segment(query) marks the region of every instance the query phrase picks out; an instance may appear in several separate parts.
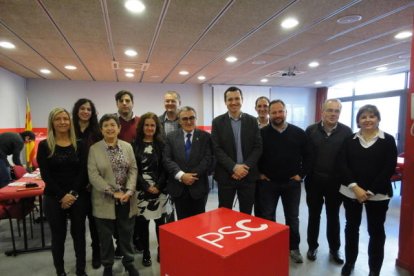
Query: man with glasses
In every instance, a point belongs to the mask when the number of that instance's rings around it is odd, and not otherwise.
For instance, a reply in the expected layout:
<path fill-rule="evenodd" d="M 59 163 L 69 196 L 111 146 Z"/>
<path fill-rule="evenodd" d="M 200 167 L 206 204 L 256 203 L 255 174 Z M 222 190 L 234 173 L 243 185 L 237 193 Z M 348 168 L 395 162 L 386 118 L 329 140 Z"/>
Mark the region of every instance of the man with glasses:
<path fill-rule="evenodd" d="M 213 146 L 216 162 L 214 177 L 218 184 L 218 189 L 219 207 L 224 207 L 232 209 L 234 200 L 236 193 L 238 198 L 240 211 L 247 214 L 251 214 L 255 197 L 255 188 L 258 175 L 257 163 L 262 152 L 262 144 L 259 130 L 256 118 L 246 113 L 242 113 L 241 110 L 243 99 L 242 91 L 237 87 L 230 87 L 224 93 L 224 99 L 228 112 L 215 118 L 212 123 L 212 138 Z"/>
<path fill-rule="evenodd" d="M 181 127 L 181 129 L 168 133 L 163 158 L 164 165 L 168 173 L 167 189 L 174 201 L 178 220 L 205 212 L 206 198 L 209 190 L 208 179 L 208 175 L 212 161 L 212 154 L 210 134 L 196 128 L 196 112 L 193 107 L 185 106 L 178 113 L 178 121 Z"/>
<path fill-rule="evenodd" d="M 331 259 L 338 264 L 343 264 L 343 260 L 339 252 L 340 246 L 340 228 L 339 211 L 342 200 L 339 191 L 340 183 L 337 177 L 336 163 L 339 152 L 346 137 L 352 135 L 352 130 L 347 126 L 338 122 L 342 106 L 338 99 L 327 99 L 322 106 L 322 121 L 309 126 L 306 130 L 309 142 L 311 161 L 310 171 L 305 179 L 306 199 L 309 212 L 307 234 L 307 240 L 309 248 L 307 254 L 307 258 L 312 261 L 316 260 L 318 248 L 318 240 L 320 225 L 320 217 L 323 205 L 325 203 L 327 222 L 327 227 L 326 231 L 330 252 Z"/>

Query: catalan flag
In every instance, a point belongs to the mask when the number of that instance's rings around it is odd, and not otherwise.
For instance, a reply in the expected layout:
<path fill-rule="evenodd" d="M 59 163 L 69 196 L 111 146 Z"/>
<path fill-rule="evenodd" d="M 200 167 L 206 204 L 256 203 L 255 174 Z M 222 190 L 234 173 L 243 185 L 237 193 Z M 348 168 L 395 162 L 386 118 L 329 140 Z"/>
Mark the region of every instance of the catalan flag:
<path fill-rule="evenodd" d="M 32 168 L 33 166 L 33 161 L 35 157 L 35 142 L 33 141 L 29 141 L 31 142 L 26 143 L 26 158 L 27 168 Z M 32 131 L 32 122 L 30 106 L 28 99 L 27 98 L 26 105 L 26 109 L 25 126 L 25 130 L 28 131 Z"/>

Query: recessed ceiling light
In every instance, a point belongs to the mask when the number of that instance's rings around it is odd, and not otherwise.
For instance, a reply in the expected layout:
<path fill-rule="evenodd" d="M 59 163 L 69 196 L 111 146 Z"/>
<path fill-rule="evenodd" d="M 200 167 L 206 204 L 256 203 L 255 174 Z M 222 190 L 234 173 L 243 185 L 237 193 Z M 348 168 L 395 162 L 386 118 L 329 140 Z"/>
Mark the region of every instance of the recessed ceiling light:
<path fill-rule="evenodd" d="M 410 54 L 401 54 L 403 55 L 399 55 L 398 58 L 401 59 L 409 59 L 410 58 Z"/>
<path fill-rule="evenodd" d="M 40 72 L 44 74 L 49 74 L 52 72 L 48 69 L 40 69 Z"/>
<path fill-rule="evenodd" d="M 345 16 L 338 19 L 337 22 L 339 24 L 349 24 L 360 21 L 361 19 L 362 21 L 362 16 L 358 15 L 348 15 L 350 16 Z"/>
<path fill-rule="evenodd" d="M 14 49 L 15 47 L 16 46 L 12 43 L 7 41 L 0 41 L 0 47 L 8 49 Z"/>
<path fill-rule="evenodd" d="M 131 68 L 125 68 L 124 71 L 130 73 L 131 73 L 135 72 L 135 69 Z"/>
<path fill-rule="evenodd" d="M 184 70 L 182 71 L 180 71 L 179 74 L 184 76 L 189 74 L 189 72 Z"/>
<path fill-rule="evenodd" d="M 308 64 L 309 67 L 314 68 L 319 66 L 319 63 L 315 61 L 311 62 Z"/>
<path fill-rule="evenodd" d="M 230 56 L 225 59 L 228 63 L 229 62 L 232 63 L 237 61 L 238 59 L 234 56 Z"/>
<path fill-rule="evenodd" d="M 377 67 L 376 70 L 379 71 L 384 71 L 388 69 L 386 66 L 380 66 L 382 67 Z"/>
<path fill-rule="evenodd" d="M 134 74 L 130 72 L 129 72 L 124 75 L 129 78 L 135 77 L 134 76 Z"/>
<path fill-rule="evenodd" d="M 287 18 L 289 19 L 285 19 L 281 24 L 282 27 L 286 29 L 289 29 L 294 27 L 298 25 L 299 24 L 298 20 L 297 20 L 294 18 Z"/>
<path fill-rule="evenodd" d="M 129 49 L 124 52 L 125 54 L 126 55 L 132 57 L 136 56 L 138 54 L 135 50 Z"/>
<path fill-rule="evenodd" d="M 315 85 L 319 85 L 322 84 L 322 81 L 315 81 L 314 83 Z"/>
<path fill-rule="evenodd" d="M 199 81 L 200 80 L 205 80 L 206 78 L 207 77 L 201 75 L 197 77 Z"/>
<path fill-rule="evenodd" d="M 141 1 L 135 0 L 127 0 L 124 5 L 126 9 L 134 13 L 140 13 L 144 11 L 146 7 L 145 6 Z"/>
<path fill-rule="evenodd" d="M 76 66 L 72 65 L 68 65 L 64 66 L 65 69 L 70 70 L 75 70 L 78 68 Z"/>
<path fill-rule="evenodd" d="M 401 32 L 396 35 L 395 36 L 396 39 L 404 39 L 412 36 L 412 32 L 408 31 L 404 31 L 402 32 Z"/>
<path fill-rule="evenodd" d="M 268 79 L 266 78 L 264 78 L 260 80 L 262 83 L 267 83 L 268 81 Z"/>
<path fill-rule="evenodd" d="M 256 60 L 252 62 L 252 64 L 257 65 L 261 65 L 266 64 L 266 61 L 262 60 Z"/>

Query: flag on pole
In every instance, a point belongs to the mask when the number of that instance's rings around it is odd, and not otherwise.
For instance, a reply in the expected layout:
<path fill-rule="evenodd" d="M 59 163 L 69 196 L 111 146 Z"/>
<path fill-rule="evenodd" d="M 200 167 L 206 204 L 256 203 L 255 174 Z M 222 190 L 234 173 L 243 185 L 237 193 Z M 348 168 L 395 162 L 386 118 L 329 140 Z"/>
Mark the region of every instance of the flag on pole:
<path fill-rule="evenodd" d="M 26 143 L 26 160 L 27 168 L 29 168 L 33 167 L 33 160 L 35 156 L 35 142 L 33 141 L 29 141 L 31 142 Z M 30 105 L 27 97 L 26 105 L 26 109 L 25 126 L 25 130 L 28 131 L 32 131 L 32 123 Z"/>

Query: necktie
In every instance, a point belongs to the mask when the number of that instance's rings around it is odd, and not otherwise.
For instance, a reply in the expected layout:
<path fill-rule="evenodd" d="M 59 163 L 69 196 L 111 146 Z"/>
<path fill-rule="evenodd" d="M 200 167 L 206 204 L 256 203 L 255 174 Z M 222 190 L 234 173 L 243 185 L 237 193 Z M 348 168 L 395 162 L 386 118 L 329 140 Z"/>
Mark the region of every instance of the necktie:
<path fill-rule="evenodd" d="M 185 149 L 185 157 L 188 162 L 190 154 L 191 148 L 191 135 L 193 134 L 189 133 L 187 135 L 186 133 L 187 140 L 186 138 Z"/>

